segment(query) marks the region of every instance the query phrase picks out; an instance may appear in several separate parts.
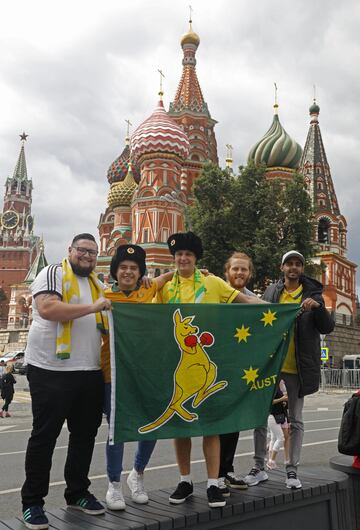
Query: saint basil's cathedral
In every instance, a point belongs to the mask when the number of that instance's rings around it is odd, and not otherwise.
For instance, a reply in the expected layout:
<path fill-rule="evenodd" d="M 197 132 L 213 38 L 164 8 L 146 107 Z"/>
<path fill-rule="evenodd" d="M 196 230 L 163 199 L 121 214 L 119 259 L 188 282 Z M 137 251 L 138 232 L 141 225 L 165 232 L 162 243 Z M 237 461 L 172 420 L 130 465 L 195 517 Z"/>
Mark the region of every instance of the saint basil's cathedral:
<path fill-rule="evenodd" d="M 192 203 L 192 184 L 201 171 L 203 163 L 208 160 L 218 165 L 217 147 L 214 129 L 217 122 L 211 116 L 196 74 L 196 52 L 200 42 L 199 36 L 193 31 L 190 21 L 189 30 L 181 39 L 183 69 L 176 95 L 167 112 L 164 107 L 160 90 L 160 99 L 153 113 L 138 127 L 130 138 L 128 134 L 123 152 L 110 165 L 107 175 L 110 187 L 107 199 L 108 206 L 99 219 L 100 254 L 97 269 L 107 277 L 111 258 L 118 245 L 130 242 L 142 245 L 146 251 L 148 272 L 151 277 L 169 269 L 173 261 L 166 244 L 170 233 L 185 231 L 184 214 L 186 206 Z M 318 245 L 319 252 L 313 261 L 326 265 L 321 280 L 324 285 L 326 305 L 331 311 L 350 316 L 356 315 L 356 265 L 347 259 L 347 223 L 339 208 L 319 125 L 319 107 L 315 101 L 310 108 L 310 125 L 304 149 L 288 135 L 280 123 L 277 103 L 275 103 L 273 121 L 268 131 L 250 150 L 248 161 L 266 165 L 266 174 L 269 179 L 279 178 L 285 181 L 291 179 L 296 171 L 302 174 L 313 205 L 316 228 L 313 241 Z M 228 153 L 227 165 L 231 165 L 231 157 Z"/>
<path fill-rule="evenodd" d="M 111 258 L 119 244 L 131 242 L 142 245 L 146 251 L 149 276 L 155 276 L 171 268 L 173 261 L 166 244 L 169 234 L 185 230 L 185 209 L 192 201 L 192 187 L 206 160 L 218 164 L 217 145 L 214 129 L 217 122 L 211 116 L 196 74 L 196 52 L 200 42 L 199 36 L 194 32 L 190 21 L 189 31 L 180 39 L 183 54 L 181 78 L 174 99 L 166 112 L 162 99 L 163 94 L 160 88 L 158 103 L 151 115 L 142 122 L 130 137 L 128 132 L 123 151 L 110 166 L 107 173 L 109 188 L 106 211 L 100 215 L 99 226 L 100 252 L 97 270 L 107 280 Z M 316 226 L 314 240 L 320 250 L 314 260 L 325 265 L 321 280 L 324 285 L 326 305 L 330 310 L 348 317 L 356 317 L 356 264 L 347 259 L 347 223 L 339 208 L 319 125 L 319 107 L 315 101 L 310 108 L 310 125 L 304 149 L 287 134 L 280 122 L 277 103 L 275 103 L 273 120 L 268 132 L 249 150 L 248 161 L 265 165 L 267 178 L 289 180 L 297 172 L 302 174 L 313 205 Z M 33 234 L 33 217 L 31 211 L 32 182 L 27 175 L 24 145 L 27 136 L 23 133 L 20 153 L 13 176 L 6 180 L 0 227 L 1 282 L 0 287 L 0 328 L 7 328 L 8 332 L 28 327 L 31 316 L 29 285 L 46 263 L 42 241 Z M 4 350 L 6 340 L 0 334 L 0 352 Z M 231 167 L 231 154 L 229 149 L 226 165 Z"/>

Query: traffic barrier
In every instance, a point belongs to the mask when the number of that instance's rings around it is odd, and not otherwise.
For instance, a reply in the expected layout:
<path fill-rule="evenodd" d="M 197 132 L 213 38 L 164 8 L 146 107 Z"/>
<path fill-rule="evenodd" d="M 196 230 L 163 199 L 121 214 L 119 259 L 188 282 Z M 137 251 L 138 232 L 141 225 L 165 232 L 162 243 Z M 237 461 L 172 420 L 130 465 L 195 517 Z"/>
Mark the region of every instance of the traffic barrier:
<path fill-rule="evenodd" d="M 360 389 L 360 369 L 341 369 L 325 368 L 321 368 L 321 380 L 320 389 L 324 391 L 332 389 L 356 390 Z"/>

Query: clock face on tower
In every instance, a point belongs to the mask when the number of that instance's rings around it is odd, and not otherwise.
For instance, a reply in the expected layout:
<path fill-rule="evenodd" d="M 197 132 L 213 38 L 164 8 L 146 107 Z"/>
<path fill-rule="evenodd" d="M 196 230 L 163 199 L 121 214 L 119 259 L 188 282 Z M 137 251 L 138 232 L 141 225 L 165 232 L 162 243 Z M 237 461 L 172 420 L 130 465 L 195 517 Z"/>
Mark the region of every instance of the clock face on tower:
<path fill-rule="evenodd" d="M 3 226 L 8 229 L 12 229 L 16 227 L 19 221 L 19 215 L 14 211 L 8 210 L 3 213 L 1 220 Z"/>

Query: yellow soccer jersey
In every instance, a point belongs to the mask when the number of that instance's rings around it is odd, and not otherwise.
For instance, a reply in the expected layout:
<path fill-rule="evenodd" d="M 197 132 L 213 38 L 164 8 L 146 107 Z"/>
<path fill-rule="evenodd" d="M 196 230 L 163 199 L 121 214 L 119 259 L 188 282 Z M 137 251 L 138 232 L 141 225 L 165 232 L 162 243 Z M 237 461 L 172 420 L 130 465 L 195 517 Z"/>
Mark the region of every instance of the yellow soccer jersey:
<path fill-rule="evenodd" d="M 295 354 L 295 347 L 294 328 L 292 328 L 288 350 L 281 371 L 286 373 L 297 374 L 297 368 Z M 280 296 L 279 303 L 295 303 L 300 304 L 302 298 L 303 288 L 301 284 L 296 290 L 290 293 L 284 289 Z"/>
<path fill-rule="evenodd" d="M 157 291 L 157 286 L 155 282 L 152 282 L 152 284 L 148 289 L 143 286 L 133 291 L 130 291 L 128 295 L 121 291 L 113 291 L 112 289 L 108 289 L 104 292 L 104 296 L 114 302 L 129 303 L 151 303 Z M 101 350 L 101 368 L 103 372 L 104 382 L 107 383 L 111 382 L 110 348 L 109 337 L 108 335 L 103 338 Z"/>
<path fill-rule="evenodd" d="M 201 298 L 201 303 L 231 303 L 235 299 L 239 292 L 231 287 L 230 285 L 220 278 L 212 275 L 204 276 L 204 285 L 206 290 L 202 299 Z M 194 287 L 194 274 L 189 278 L 179 277 L 180 285 L 180 297 L 181 303 L 194 303 L 195 298 Z M 154 301 L 158 303 L 169 303 L 170 296 L 169 289 L 171 282 L 167 282 L 158 293 Z"/>

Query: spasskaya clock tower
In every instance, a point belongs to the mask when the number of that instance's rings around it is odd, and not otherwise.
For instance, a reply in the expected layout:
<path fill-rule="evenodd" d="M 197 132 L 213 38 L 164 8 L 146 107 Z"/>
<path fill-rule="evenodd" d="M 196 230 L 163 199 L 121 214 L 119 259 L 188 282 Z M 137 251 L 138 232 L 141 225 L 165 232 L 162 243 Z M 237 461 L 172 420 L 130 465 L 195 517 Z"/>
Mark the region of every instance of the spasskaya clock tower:
<path fill-rule="evenodd" d="M 13 176 L 6 179 L 2 213 L 0 215 L 0 327 L 6 327 L 11 290 L 11 286 L 23 282 L 38 252 L 40 244 L 40 238 L 33 235 L 33 217 L 31 212 L 32 192 L 32 181 L 28 178 L 27 171 L 24 145 L 28 136 L 24 133 L 20 135 L 21 143 L 20 153 L 14 171 Z"/>

